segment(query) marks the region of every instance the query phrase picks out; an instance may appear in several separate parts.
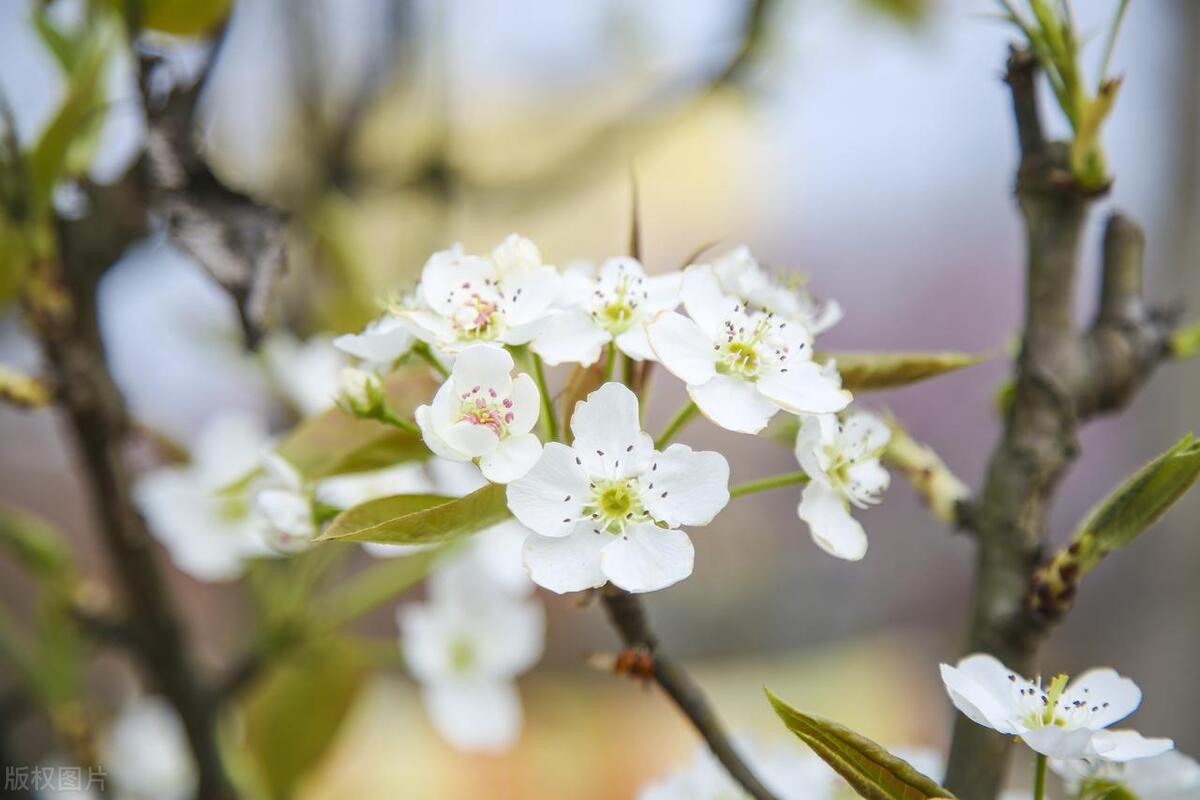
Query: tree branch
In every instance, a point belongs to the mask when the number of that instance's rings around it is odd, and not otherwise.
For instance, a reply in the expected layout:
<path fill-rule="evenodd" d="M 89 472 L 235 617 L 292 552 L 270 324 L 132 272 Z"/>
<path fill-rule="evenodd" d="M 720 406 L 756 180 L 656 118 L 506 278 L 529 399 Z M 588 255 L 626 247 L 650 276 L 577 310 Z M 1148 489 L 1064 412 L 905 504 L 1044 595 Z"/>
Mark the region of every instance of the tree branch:
<path fill-rule="evenodd" d="M 108 369 L 98 324 L 96 289 L 101 277 L 131 243 L 145 236 L 146 203 L 139 163 L 123 180 L 111 187 L 89 187 L 91 214 L 79 220 L 58 222 L 59 266 L 50 285 L 61 295 L 57 314 L 34 313 L 30 314 L 58 389 L 58 396 L 82 461 L 84 477 L 94 504 L 103 541 L 124 594 L 136 651 L 154 682 L 179 713 L 197 764 L 201 799 L 231 797 L 215 740 L 215 711 L 187 653 L 184 631 L 153 549 L 151 534 L 132 503 L 130 478 L 123 460 L 123 448 L 131 428 L 126 405 Z"/>
<path fill-rule="evenodd" d="M 1050 621 L 1033 613 L 1027 603 L 1030 583 L 1040 561 L 1046 539 L 1046 514 L 1062 476 L 1077 454 L 1077 428 L 1087 417 L 1121 408 L 1166 354 L 1166 337 L 1171 326 L 1167 315 L 1145 314 L 1141 291 L 1142 253 L 1141 231 L 1119 214 L 1110 219 L 1105 239 L 1104 274 L 1099 313 L 1087 333 L 1076 330 L 1074 300 L 1080 242 L 1089 204 L 1102 193 L 1082 189 L 1071 177 L 1067 145 L 1043 140 L 1035 84 L 1037 60 L 1029 51 L 1014 50 L 1010 55 L 1006 80 L 1011 90 L 1021 157 L 1016 192 L 1025 225 L 1027 254 L 1026 313 L 1021 353 L 1016 365 L 1014 396 L 999 444 L 994 450 L 972 519 L 979 541 L 976 589 L 967 650 L 989 652 L 1017 671 L 1032 672 L 1037 651 Z M 999 793 L 1012 741 L 960 717 L 956 721 L 946 785 L 963 800 L 991 800 Z"/>
<path fill-rule="evenodd" d="M 681 666 L 675 663 L 659 650 L 657 638 L 650 627 L 648 618 L 638 597 L 608 584 L 601 592 L 608 617 L 618 632 L 625 646 L 649 652 L 653 659 L 653 678 L 675 703 L 701 735 L 713 754 L 733 778 L 754 800 L 775 800 L 775 796 L 764 786 L 734 748 L 724 728 L 699 687 Z"/>

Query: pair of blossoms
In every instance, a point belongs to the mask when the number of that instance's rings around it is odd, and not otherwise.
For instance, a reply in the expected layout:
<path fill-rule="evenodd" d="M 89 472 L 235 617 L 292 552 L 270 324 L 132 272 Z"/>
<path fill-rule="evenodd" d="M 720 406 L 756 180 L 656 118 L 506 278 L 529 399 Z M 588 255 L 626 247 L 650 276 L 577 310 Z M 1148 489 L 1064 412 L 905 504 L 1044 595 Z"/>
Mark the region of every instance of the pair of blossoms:
<path fill-rule="evenodd" d="M 1110 730 L 1111 726 L 1133 713 L 1141 703 L 1142 693 L 1134 682 L 1109 668 L 1092 669 L 1072 680 L 1060 674 L 1045 685 L 1039 676 L 1034 682 L 1015 672 L 988 654 L 973 654 L 953 665 L 941 665 L 942 680 L 955 707 L 972 721 L 1006 735 L 1017 737 L 1035 752 L 1049 760 L 1049 766 L 1062 777 L 1068 791 L 1081 796 L 1090 784 L 1120 784 L 1141 800 L 1178 800 L 1200 797 L 1200 763 L 1175 752 L 1172 739 L 1145 737 L 1132 729 Z"/>
<path fill-rule="evenodd" d="M 577 406 L 571 418 L 572 444 L 543 443 L 533 431 L 544 406 L 538 381 L 524 373 L 513 375 L 514 361 L 506 348 L 522 345 L 544 363 L 591 365 L 609 348 L 609 375 L 618 350 L 630 361 L 656 361 L 687 384 L 688 394 L 700 413 L 727 430 L 758 434 L 780 410 L 800 416 L 795 454 L 808 479 L 798 511 L 820 546 L 837 557 L 860 559 L 868 540 L 848 508 L 873 503 L 889 482 L 878 458 L 890 435 L 886 424 L 864 412 L 839 415 L 851 403 L 833 363 L 821 365 L 812 358 L 812 337 L 840 318 L 836 304 L 820 309 L 804 291 L 779 283 L 742 248 L 709 263 L 653 278 L 632 258 L 609 259 L 596 275 L 579 265 L 561 272 L 545 264 L 533 243 L 512 235 L 488 257 L 467 256 L 458 248 L 436 253 L 424 267 L 419 286 L 361 333 L 339 338 L 338 347 L 370 364 L 393 362 L 415 346 L 438 365 L 453 359 L 453 367 L 430 404 L 417 408 L 415 420 L 430 451 L 445 459 L 476 462 L 490 481 L 508 484 L 508 508 L 532 533 L 525 545 L 524 563 L 535 583 L 560 593 L 613 584 L 632 592 L 654 591 L 686 578 L 692 571 L 693 547 L 682 527 L 708 524 L 729 500 L 729 466 L 722 455 L 672 443 L 660 452 L 641 427 L 638 397 L 622 384 L 608 381 Z M 387 418 L 382 380 L 377 370 L 348 368 L 343 384 L 342 407 L 360 416 Z"/>

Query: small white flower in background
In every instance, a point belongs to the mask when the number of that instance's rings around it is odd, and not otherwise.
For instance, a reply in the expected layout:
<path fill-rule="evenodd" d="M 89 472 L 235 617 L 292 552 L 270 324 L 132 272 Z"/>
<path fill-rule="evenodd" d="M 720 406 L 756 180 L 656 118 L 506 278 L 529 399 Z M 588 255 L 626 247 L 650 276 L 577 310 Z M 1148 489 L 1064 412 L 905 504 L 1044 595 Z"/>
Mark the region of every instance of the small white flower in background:
<path fill-rule="evenodd" d="M 431 404 L 418 407 L 415 416 L 426 444 L 436 455 L 455 461 L 477 460 L 484 476 L 495 483 L 507 483 L 525 474 L 541 453 L 541 442 L 531 431 L 540 414 L 540 395 L 532 379 L 523 372 L 512 378 L 513 359 L 503 348 L 487 345 L 476 345 L 462 351 L 457 358 L 451 373 L 434 397 Z"/>
<path fill-rule="evenodd" d="M 733 739 L 734 747 L 767 788 L 781 800 L 823 800 L 834 797 L 837 776 L 824 762 L 810 752 L 794 746 L 779 745 L 768 747 L 742 737 Z M 637 795 L 637 800 L 749 800 L 749 796 L 732 778 L 707 747 L 702 745 L 684 767 L 643 787 Z"/>
<path fill-rule="evenodd" d="M 986 654 L 974 654 L 961 660 L 956 667 L 941 664 L 941 672 L 947 691 L 955 706 L 972 721 L 1005 734 L 1019 737 L 1033 750 L 1049 757 L 1067 760 L 1088 759 L 1122 762 L 1158 755 L 1173 748 L 1171 739 L 1149 739 L 1132 730 L 1108 730 L 1109 726 L 1128 716 L 1140 705 L 1142 695 L 1135 683 L 1107 668 L 1090 670 L 1069 683 L 1065 675 L 1058 676 L 1049 685 L 1043 686 L 1040 679 L 1035 683 L 1011 671 L 995 658 Z"/>
<path fill-rule="evenodd" d="M 392 312 L 407 323 L 414 335 L 445 353 L 454 354 L 480 341 L 514 345 L 528 343 L 540 329 L 558 292 L 558 273 L 553 267 L 541 264 L 540 254 L 534 259 L 526 252 L 535 245 L 504 247 L 501 266 L 492 258 L 465 255 L 460 246 L 435 253 L 423 268 L 416 306 L 397 306 Z M 509 251 L 523 253 L 508 259 Z"/>
<path fill-rule="evenodd" d="M 353 416 L 368 418 L 378 416 L 384 408 L 386 399 L 383 382 L 379 375 L 372 371 L 346 366 L 341 370 L 337 404 L 347 413 Z"/>
<path fill-rule="evenodd" d="M 834 326 L 842 317 L 842 310 L 837 301 L 817 302 L 801 283 L 783 281 L 762 266 L 744 245 L 739 247 L 714 259 L 709 263 L 694 266 L 713 270 L 725 293 L 741 299 L 752 307 L 800 322 L 815 336 Z"/>
<path fill-rule="evenodd" d="M 748 310 L 742 300 L 725 294 L 712 271 L 690 267 L 683 273 L 682 300 L 691 319 L 673 311 L 663 312 L 645 326 L 650 345 L 663 366 L 686 383 L 689 396 L 704 415 L 724 429 L 757 434 L 780 409 L 793 413 L 832 413 L 846 408 L 853 396 L 842 388 L 838 377 L 812 360 L 812 335 L 802 323 L 766 312 Z"/>
<path fill-rule="evenodd" d="M 233 580 L 241 575 L 247 560 L 272 553 L 263 540 L 265 521 L 254 509 L 248 485 L 238 485 L 259 466 L 259 454 L 269 439 L 264 425 L 253 415 L 236 412 L 215 417 L 203 428 L 193 448 L 190 464 L 153 470 L 140 477 L 134 485 L 133 497 L 154 535 L 167 550 L 174 564 L 182 571 L 201 581 Z"/>
<path fill-rule="evenodd" d="M 502 752 L 514 745 L 522 725 L 522 710 L 514 679 L 535 664 L 543 652 L 545 623 L 543 608 L 536 600 L 515 598 L 497 589 L 467 561 L 438 571 L 429 580 L 429 602 L 399 607 L 397 614 L 403 654 L 412 674 L 422 685 L 423 702 L 436 730 L 455 748 L 475 752 Z"/>
<path fill-rule="evenodd" d="M 388 313 L 368 324 L 360 334 L 344 334 L 333 340 L 333 345 L 342 352 L 358 359 L 370 368 L 388 369 L 400 358 L 410 351 L 416 340 L 404 321 L 395 315 Z"/>
<path fill-rule="evenodd" d="M 600 586 L 608 581 L 630 592 L 646 592 L 664 588 L 689 576 L 693 570 L 694 547 L 680 525 L 707 525 L 727 503 L 729 468 L 724 456 L 714 452 L 696 452 L 683 444 L 672 444 L 663 453 L 655 450 L 651 438 L 641 430 L 637 397 L 622 384 L 606 383 L 577 405 L 571 419 L 574 446 L 547 443 L 540 459 L 525 477 L 508 485 L 508 506 L 518 520 L 533 531 L 526 541 L 523 560 L 534 583 L 561 594 Z"/>
<path fill-rule="evenodd" d="M 334 403 L 340 381 L 340 374 L 344 359 L 329 337 L 316 335 L 302 342 L 287 333 L 272 333 L 263 343 L 260 350 L 268 376 L 288 404 L 303 417 L 311 416 L 329 409 Z"/>
<path fill-rule="evenodd" d="M 190 800 L 195 794 L 197 781 L 195 768 L 182 723 L 174 709 L 161 697 L 147 696 L 132 700 L 120 712 L 102 740 L 100 760 L 119 797 L 129 800 Z"/>
<path fill-rule="evenodd" d="M 529 347 L 551 365 L 571 362 L 589 365 L 598 360 L 603 346 L 612 341 L 627 356 L 636 360 L 654 360 L 654 354 L 647 340 L 644 323 L 660 312 L 673 309 L 679 304 L 682 274 L 678 272 L 657 276 L 647 276 L 641 264 L 633 258 L 619 257 L 605 261 L 598 276 L 593 277 L 584 267 L 569 270 L 562 278 L 563 290 L 559 297 L 571 309 L 551 316 Z"/>
<path fill-rule="evenodd" d="M 1082 760 L 1068 761 L 1052 759 L 1049 765 L 1051 770 L 1061 777 L 1069 795 L 1079 795 L 1090 784 L 1120 785 L 1136 796 L 1137 800 L 1194 800 L 1200 796 L 1200 762 L 1174 750 L 1155 756 L 1119 763 L 1100 761 L 1091 762 Z"/>
<path fill-rule="evenodd" d="M 300 552 L 308 547 L 318 530 L 311 495 L 308 487 L 300 474 L 292 464 L 275 452 L 266 451 L 260 461 L 265 474 L 255 497 L 255 506 L 269 523 L 264 530 L 265 541 L 275 550 L 284 553 Z"/>
<path fill-rule="evenodd" d="M 834 414 L 802 415 L 794 452 L 800 465 L 810 479 L 803 491 L 798 510 L 799 517 L 808 525 L 814 541 L 825 551 L 837 557 L 849 560 L 860 560 L 867 552 L 868 540 L 861 524 L 851 516 L 850 505 L 863 508 L 878 502 L 879 496 L 889 486 L 890 476 L 880 463 L 880 455 L 890 439 L 890 429 L 880 418 L 859 410 L 840 419 Z"/>

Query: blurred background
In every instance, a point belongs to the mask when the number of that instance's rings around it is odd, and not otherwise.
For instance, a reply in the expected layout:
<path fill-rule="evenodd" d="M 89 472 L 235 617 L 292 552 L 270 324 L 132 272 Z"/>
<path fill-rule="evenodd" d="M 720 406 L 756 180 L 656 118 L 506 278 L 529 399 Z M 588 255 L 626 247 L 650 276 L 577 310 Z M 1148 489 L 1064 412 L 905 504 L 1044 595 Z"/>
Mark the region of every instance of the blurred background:
<path fill-rule="evenodd" d="M 531 0 L 240 0 L 201 99 L 200 137 L 211 167 L 228 184 L 290 211 L 289 260 L 276 327 L 300 337 L 354 330 L 377 313 L 375 298 L 411 285 L 429 253 L 456 241 L 484 253 L 513 230 L 536 240 L 551 264 L 621 253 L 628 238 L 631 166 L 637 172 L 647 267 L 668 270 L 705 242 L 746 243 L 764 263 L 808 274 L 814 294 L 839 300 L 846 318 L 821 340 L 822 349 L 955 349 L 998 354 L 991 362 L 913 388 L 860 398 L 868 406 L 890 410 L 974 486 L 1000 427 L 994 399 L 1021 314 L 1022 235 L 1011 195 L 1016 145 L 1002 69 L 1012 31 L 992 18 L 988 0 L 700 0 L 535 2 Z M 696 535 L 696 574 L 647 601 L 665 645 L 690 666 L 732 728 L 775 740 L 783 733 L 760 694 L 764 683 L 805 711 L 837 719 L 882 742 L 946 747 L 952 717 L 935 666 L 958 655 L 971 588 L 973 546 L 931 518 L 900 479 L 864 518 L 872 545 L 863 563 L 846 563 L 821 554 L 794 517 L 798 496 L 785 489 L 734 504 Z M 521 684 L 528 720 L 518 749 L 506 757 L 460 756 L 431 734 L 413 684 L 399 667 L 384 669 L 358 694 L 344 724 L 299 791 L 301 797 L 625 798 L 644 781 L 682 764 L 699 740 L 659 693 L 586 669 L 582 656 L 617 644 L 599 609 L 548 596 L 547 654 Z M 1120 207 L 1146 227 L 1150 296 L 1190 300 L 1193 317 L 1200 297 L 1200 2 L 1157 0 L 1132 4 L 1113 63 L 1126 80 L 1105 135 L 1115 187 L 1091 219 L 1081 287 L 1082 311 L 1090 315 L 1104 211 Z M 131 250 L 101 285 L 103 331 L 115 374 L 139 422 L 178 441 L 190 441 L 215 411 L 236 407 L 269 416 L 280 429 L 294 419 L 267 362 L 242 348 L 234 304 L 190 258 L 157 235 Z M 1110 664 L 1142 685 L 1146 701 L 1131 723 L 1149 735 L 1172 736 L 1183 752 L 1199 753 L 1200 500 L 1193 494 L 1133 548 L 1100 567 L 1042 654 L 1047 673 Z M 1125 414 L 1090 425 L 1051 518 L 1060 541 L 1090 506 L 1135 468 L 1198 424 L 1200 370 L 1168 364 Z M 70 447 L 54 414 L 0 409 L 0 498 L 37 513 L 66 531 L 88 573 L 108 574 Z M 6 0 L 0 4 L 0 87 L 13 107 L 21 140 L 34 140 L 62 98 L 61 76 L 30 23 L 33 2 Z M 246 594 L 238 584 L 204 584 L 171 572 L 204 661 L 218 666 L 247 634 Z M 138 154 L 144 132 L 131 63 L 116 64 L 107 76 L 110 105 L 89 175 L 98 182 L 115 180 Z M 697 423 L 682 438 L 728 454 L 737 481 L 795 468 L 789 450 Z M 0 319 L 0 362 L 34 370 L 38 354 L 12 307 Z M 170 77 L 185 84 L 202 69 L 205 45 L 163 40 Z M 0 561 L 0 599 L 20 615 L 31 613 L 30 584 L 11 563 Z M 97 692 L 115 698 L 128 689 L 127 669 L 113 657 L 95 665 Z M 660 379 L 648 428 L 659 428 L 682 399 L 682 386 Z M 1079 28 L 1100 38 L 1112 4 L 1079 2 Z M 35 725 L 18 735 L 19 756 L 37 762 L 53 746 Z M 395 634 L 391 609 L 361 621 L 360 631 L 386 642 Z"/>

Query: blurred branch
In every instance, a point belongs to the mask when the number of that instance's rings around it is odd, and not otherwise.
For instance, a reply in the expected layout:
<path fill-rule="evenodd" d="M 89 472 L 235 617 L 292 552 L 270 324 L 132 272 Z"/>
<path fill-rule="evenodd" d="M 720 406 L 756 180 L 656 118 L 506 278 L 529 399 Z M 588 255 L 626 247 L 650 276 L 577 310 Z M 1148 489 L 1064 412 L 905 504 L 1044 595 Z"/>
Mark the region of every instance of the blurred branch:
<path fill-rule="evenodd" d="M 195 130 L 196 106 L 204 85 L 220 53 L 226 29 L 222 28 L 200 80 L 190 87 L 170 92 L 165 98 L 151 97 L 147 75 L 157 61 L 145 55 L 140 59 L 142 88 L 147 117 L 146 168 L 151 205 L 164 216 L 169 237 L 199 262 L 218 284 L 234 296 L 247 348 L 255 347 L 264 333 L 270 309 L 271 293 L 287 265 L 284 236 L 287 214 L 226 186 L 208 167 L 197 146 Z"/>
<path fill-rule="evenodd" d="M 1021 352 L 1015 366 L 1013 398 L 1006 415 L 1002 437 L 993 453 L 970 522 L 979 540 L 976 590 L 967 650 L 990 652 L 1014 670 L 1029 674 L 1049 624 L 1030 611 L 1026 599 L 1047 539 L 1046 515 L 1061 479 L 1078 452 L 1077 430 L 1088 417 L 1121 409 L 1168 353 L 1167 343 L 1174 317 L 1170 313 L 1147 309 L 1142 296 L 1142 233 L 1136 224 L 1119 214 L 1111 216 L 1105 235 L 1102 285 L 1097 314 L 1089 330 L 1076 328 L 1074 301 L 1081 238 L 1090 205 L 1106 188 L 1080 184 L 1072 170 L 1069 144 L 1044 139 L 1035 86 L 1039 60 L 1031 51 L 1013 49 L 1007 72 L 1021 154 L 1016 191 L 1025 226 L 1027 255 L 1026 310 Z M 996 797 L 1001 785 L 1012 741 L 960 717 L 956 722 L 946 786 L 966 800 Z"/>
<path fill-rule="evenodd" d="M 755 800 L 775 800 L 775 796 L 765 787 L 737 752 L 724 728 L 699 687 L 681 666 L 675 663 L 662 652 L 639 597 L 607 584 L 602 591 L 604 606 L 610 620 L 627 648 L 649 654 L 653 661 L 653 678 L 687 717 L 703 738 L 713 754 L 738 784 Z"/>

